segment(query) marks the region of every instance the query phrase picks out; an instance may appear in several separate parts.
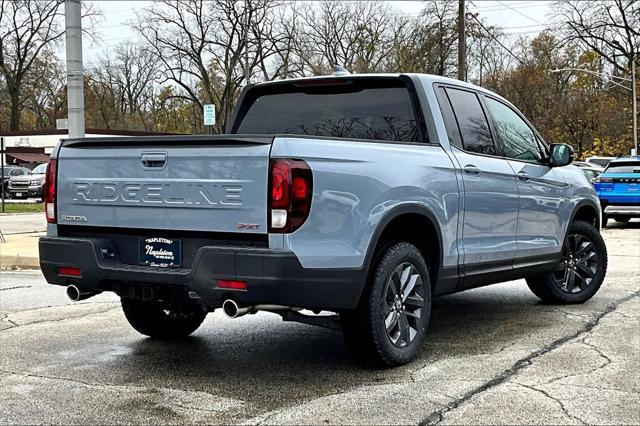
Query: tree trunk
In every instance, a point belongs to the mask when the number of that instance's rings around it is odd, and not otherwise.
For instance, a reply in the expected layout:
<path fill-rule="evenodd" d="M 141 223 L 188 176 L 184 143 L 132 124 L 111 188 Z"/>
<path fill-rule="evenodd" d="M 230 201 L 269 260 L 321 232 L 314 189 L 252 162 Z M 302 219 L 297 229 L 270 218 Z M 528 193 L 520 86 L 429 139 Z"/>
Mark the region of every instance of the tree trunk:
<path fill-rule="evenodd" d="M 19 88 L 10 85 L 8 88 L 10 100 L 10 107 L 11 111 L 10 128 L 11 131 L 18 131 L 20 126 L 20 109 Z"/>

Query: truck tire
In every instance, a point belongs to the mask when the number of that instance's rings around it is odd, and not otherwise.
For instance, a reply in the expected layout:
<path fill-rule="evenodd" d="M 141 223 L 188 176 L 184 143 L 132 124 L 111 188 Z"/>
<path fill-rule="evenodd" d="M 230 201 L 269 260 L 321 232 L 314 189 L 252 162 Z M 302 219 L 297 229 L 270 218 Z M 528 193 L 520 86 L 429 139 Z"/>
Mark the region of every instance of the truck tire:
<path fill-rule="evenodd" d="M 532 292 L 545 303 L 554 304 L 576 304 L 583 303 L 593 297 L 599 289 L 605 277 L 607 266 L 607 250 L 603 238 L 594 226 L 586 222 L 576 221 L 569 226 L 562 253 L 562 258 L 556 270 L 551 272 L 526 278 L 527 283 Z"/>
<path fill-rule="evenodd" d="M 428 270 L 424 259 L 419 250 L 413 245 L 404 241 L 387 246 L 376 258 L 367 290 L 363 296 L 359 307 L 355 310 L 341 313 L 341 321 L 346 344 L 357 359 L 389 367 L 401 365 L 409 362 L 415 358 L 425 338 L 431 307 L 431 290 Z"/>
<path fill-rule="evenodd" d="M 128 298 L 121 298 L 122 307 L 126 318 L 132 327 L 141 334 L 156 338 L 163 338 L 167 339 L 185 337 L 194 332 L 203 322 L 207 314 L 201 307 L 184 305 L 179 308 L 168 309 L 157 303 Z"/>

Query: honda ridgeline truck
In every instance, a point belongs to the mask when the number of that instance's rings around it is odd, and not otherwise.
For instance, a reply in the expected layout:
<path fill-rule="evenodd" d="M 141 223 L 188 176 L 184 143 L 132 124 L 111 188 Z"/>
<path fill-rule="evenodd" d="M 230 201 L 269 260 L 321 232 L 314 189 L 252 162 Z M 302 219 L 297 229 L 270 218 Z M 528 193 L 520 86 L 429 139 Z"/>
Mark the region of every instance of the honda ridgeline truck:
<path fill-rule="evenodd" d="M 547 303 L 581 303 L 591 298 L 602 284 L 607 266 L 607 250 L 600 234 L 601 210 L 596 194 L 583 173 L 571 164 L 574 151 L 567 145 L 547 143 L 516 108 L 498 95 L 468 83 L 431 75 L 405 74 L 397 75 L 350 75 L 275 81 L 246 87 L 224 135 L 133 137 L 65 140 L 53 151 L 46 178 L 47 235 L 39 243 L 41 268 L 48 283 L 64 286 L 74 301 L 110 290 L 120 296 L 125 317 L 138 332 L 157 338 L 187 336 L 198 328 L 208 313 L 220 308 L 231 318 L 262 310 L 280 314 L 283 319 L 342 329 L 348 346 L 360 355 L 389 366 L 412 361 L 425 338 L 433 297 L 523 277 L 534 294 Z"/>

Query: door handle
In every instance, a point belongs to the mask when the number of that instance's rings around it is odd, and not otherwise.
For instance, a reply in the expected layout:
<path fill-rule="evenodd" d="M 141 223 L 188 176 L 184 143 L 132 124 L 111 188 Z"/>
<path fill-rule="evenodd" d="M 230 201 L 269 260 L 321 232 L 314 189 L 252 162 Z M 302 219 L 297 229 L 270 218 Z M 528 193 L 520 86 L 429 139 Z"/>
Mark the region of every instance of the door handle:
<path fill-rule="evenodd" d="M 161 168 L 165 167 L 166 163 L 167 155 L 166 153 L 143 153 L 141 156 L 141 160 L 143 167 L 148 168 Z"/>
<path fill-rule="evenodd" d="M 476 175 L 480 173 L 481 171 L 481 169 L 474 165 L 470 164 L 466 165 L 465 165 L 463 169 L 465 173 L 470 174 Z"/>
<path fill-rule="evenodd" d="M 521 171 L 517 173 L 517 177 L 521 180 L 529 180 L 529 178 L 530 178 L 528 173 L 524 171 Z"/>

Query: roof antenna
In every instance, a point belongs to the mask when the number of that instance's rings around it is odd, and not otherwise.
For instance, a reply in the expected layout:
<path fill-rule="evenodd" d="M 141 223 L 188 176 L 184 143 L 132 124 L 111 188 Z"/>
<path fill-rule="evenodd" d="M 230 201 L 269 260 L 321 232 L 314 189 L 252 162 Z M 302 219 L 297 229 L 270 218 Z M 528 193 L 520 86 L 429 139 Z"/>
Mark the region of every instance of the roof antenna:
<path fill-rule="evenodd" d="M 335 63 L 332 75 L 335 76 L 342 76 L 351 75 L 351 73 L 345 68 L 342 65 L 336 64 Z"/>

